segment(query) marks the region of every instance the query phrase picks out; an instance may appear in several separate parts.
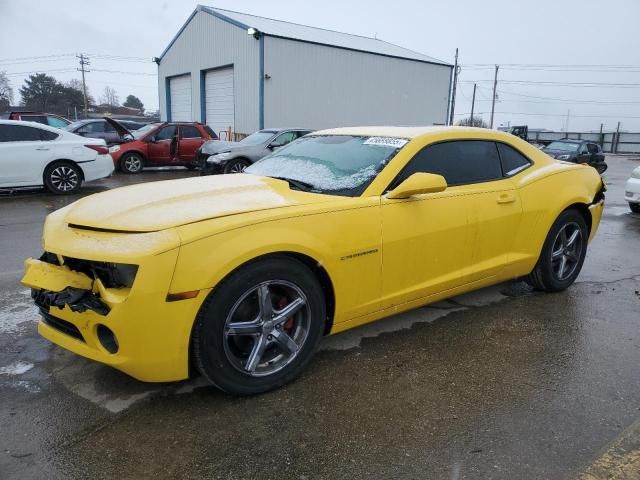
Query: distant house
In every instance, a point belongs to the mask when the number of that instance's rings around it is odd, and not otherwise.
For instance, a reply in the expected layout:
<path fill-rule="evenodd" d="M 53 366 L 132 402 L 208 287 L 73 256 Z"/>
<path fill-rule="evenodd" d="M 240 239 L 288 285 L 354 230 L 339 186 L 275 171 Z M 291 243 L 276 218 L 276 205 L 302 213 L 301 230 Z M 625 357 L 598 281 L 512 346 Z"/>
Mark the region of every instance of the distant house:
<path fill-rule="evenodd" d="M 367 124 L 429 125 L 446 123 L 452 71 L 452 65 L 420 53 L 377 39 L 338 32 L 199 5 L 156 61 L 158 65 L 161 119 L 172 121 L 202 121 L 218 132 L 229 129 L 242 133 L 249 133 L 262 128 L 291 126 L 313 128 Z"/>

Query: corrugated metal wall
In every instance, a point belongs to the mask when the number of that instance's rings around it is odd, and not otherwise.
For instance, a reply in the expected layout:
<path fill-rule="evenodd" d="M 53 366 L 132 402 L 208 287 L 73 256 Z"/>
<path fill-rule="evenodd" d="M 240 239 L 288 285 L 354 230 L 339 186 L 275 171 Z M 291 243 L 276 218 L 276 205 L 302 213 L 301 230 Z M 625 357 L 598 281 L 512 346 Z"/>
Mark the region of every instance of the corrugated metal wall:
<path fill-rule="evenodd" d="M 265 37 L 265 75 L 272 77 L 265 80 L 265 127 L 297 127 L 320 128 L 361 125 L 427 125 L 446 123 L 451 67 L 403 60 L 393 58 L 271 37 Z"/>
<path fill-rule="evenodd" d="M 234 68 L 235 112 L 235 131 L 249 133 L 258 129 L 259 101 L 259 42 L 247 34 L 245 30 L 220 20 L 213 16 L 199 11 L 182 32 L 162 59 L 158 72 L 161 119 L 165 121 L 167 116 L 165 82 L 165 78 L 191 72 L 192 90 L 192 121 L 201 121 L 201 71 L 233 64 Z"/>

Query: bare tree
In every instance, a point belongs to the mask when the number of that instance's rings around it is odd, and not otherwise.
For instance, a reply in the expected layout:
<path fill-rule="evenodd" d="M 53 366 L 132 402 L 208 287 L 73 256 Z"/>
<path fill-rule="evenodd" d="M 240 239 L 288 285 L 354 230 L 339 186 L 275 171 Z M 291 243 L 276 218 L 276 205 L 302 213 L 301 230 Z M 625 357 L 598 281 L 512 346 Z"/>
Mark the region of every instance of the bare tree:
<path fill-rule="evenodd" d="M 13 102 L 13 90 L 7 77 L 6 72 L 2 71 L 0 74 L 0 111 L 1 111 L 9 107 Z"/>
<path fill-rule="evenodd" d="M 106 86 L 103 92 L 101 99 L 101 103 L 106 104 L 112 106 L 119 106 L 119 98 L 115 89 L 111 88 L 110 86 Z"/>
<path fill-rule="evenodd" d="M 473 120 L 469 117 L 463 119 L 459 121 L 458 125 L 461 126 L 470 126 L 474 127 L 487 128 L 489 127 L 487 123 L 479 116 L 475 116 L 474 115 Z"/>

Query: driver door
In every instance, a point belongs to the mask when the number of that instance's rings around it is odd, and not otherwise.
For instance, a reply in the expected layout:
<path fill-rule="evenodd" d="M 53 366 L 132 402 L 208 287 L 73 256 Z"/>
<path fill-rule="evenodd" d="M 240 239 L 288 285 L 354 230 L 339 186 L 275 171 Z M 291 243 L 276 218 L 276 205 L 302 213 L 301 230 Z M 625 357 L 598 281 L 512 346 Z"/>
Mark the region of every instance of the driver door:
<path fill-rule="evenodd" d="M 175 125 L 169 125 L 161 128 L 155 133 L 151 135 L 148 145 L 148 157 L 147 161 L 151 164 L 160 165 L 166 165 L 171 163 L 176 153 L 176 137 L 177 129 Z"/>

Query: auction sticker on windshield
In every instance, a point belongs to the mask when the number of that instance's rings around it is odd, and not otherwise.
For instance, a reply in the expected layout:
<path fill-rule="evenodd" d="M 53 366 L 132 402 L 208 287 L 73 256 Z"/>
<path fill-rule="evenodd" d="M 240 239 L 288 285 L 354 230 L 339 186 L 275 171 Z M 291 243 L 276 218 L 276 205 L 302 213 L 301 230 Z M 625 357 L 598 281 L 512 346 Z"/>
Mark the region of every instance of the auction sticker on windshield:
<path fill-rule="evenodd" d="M 407 139 L 390 137 L 371 137 L 362 143 L 365 145 L 383 146 L 385 147 L 400 148 L 404 146 L 408 141 Z"/>

